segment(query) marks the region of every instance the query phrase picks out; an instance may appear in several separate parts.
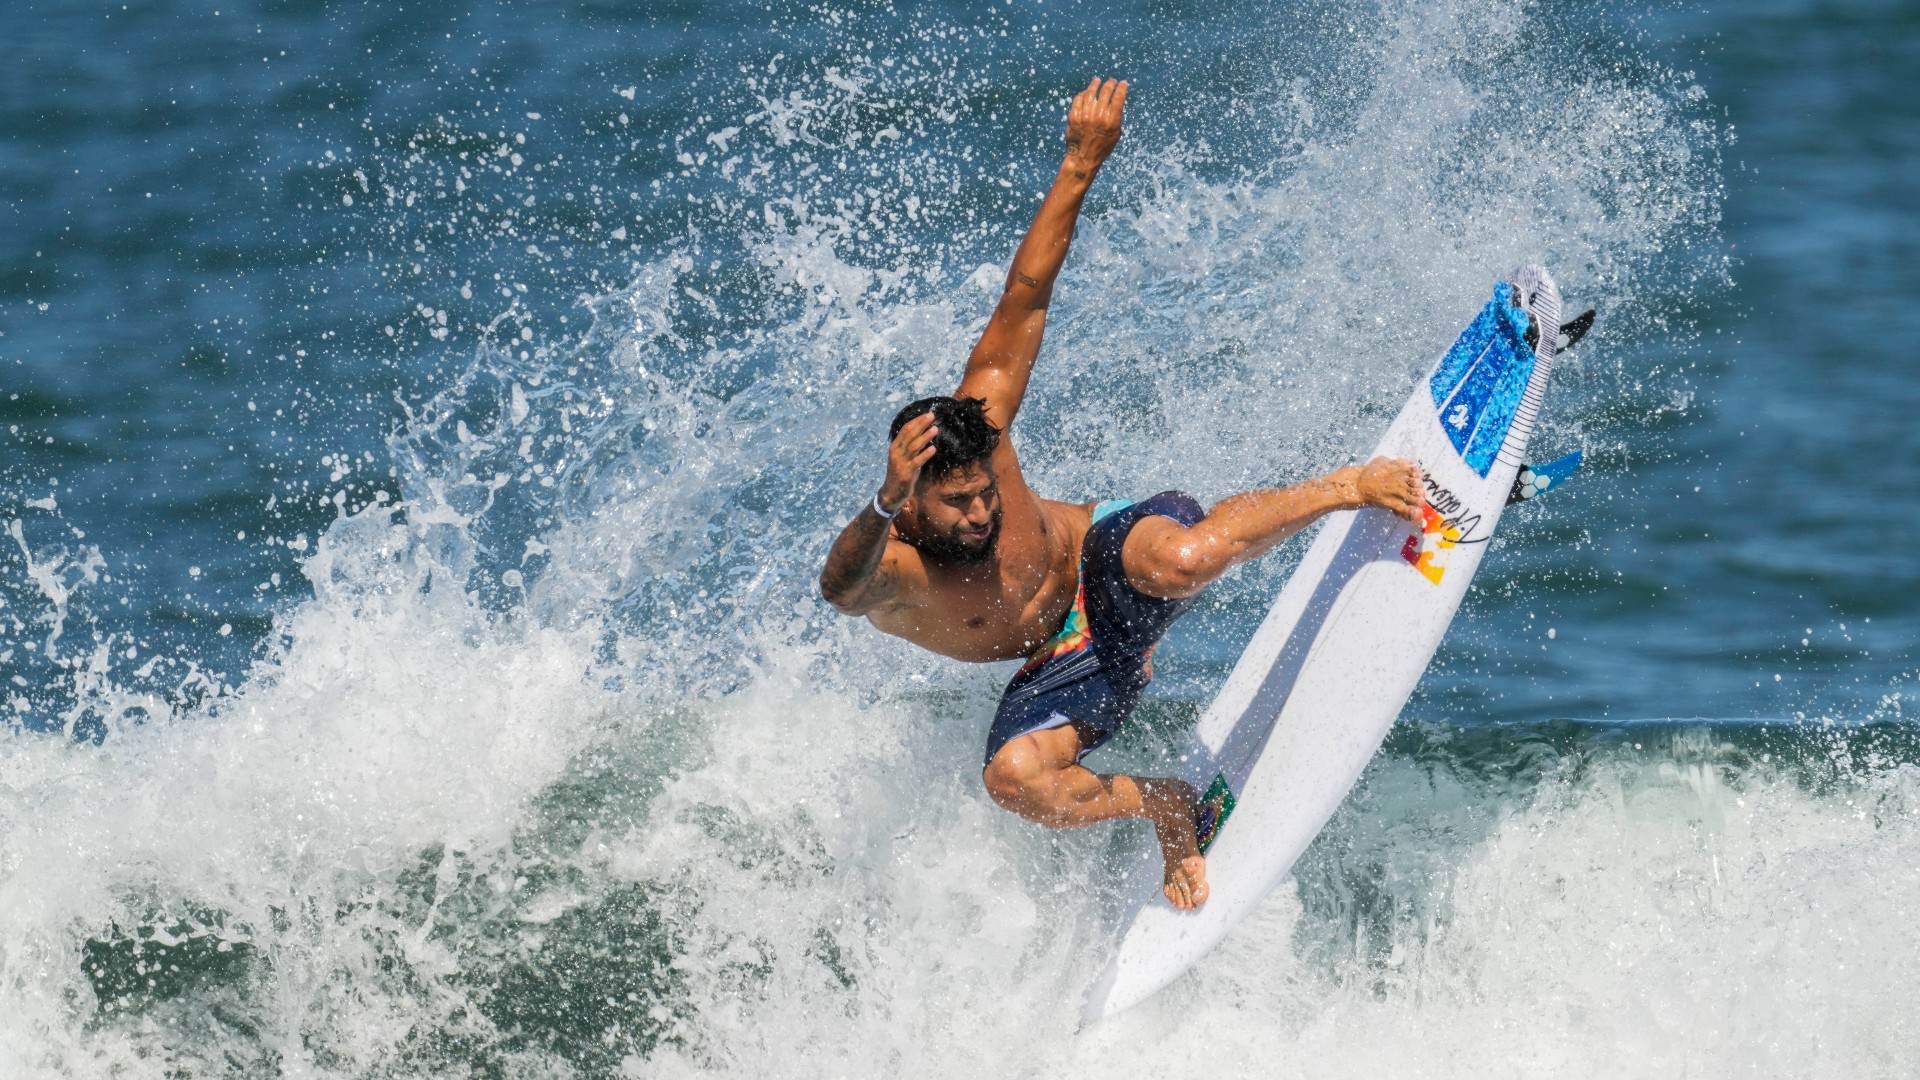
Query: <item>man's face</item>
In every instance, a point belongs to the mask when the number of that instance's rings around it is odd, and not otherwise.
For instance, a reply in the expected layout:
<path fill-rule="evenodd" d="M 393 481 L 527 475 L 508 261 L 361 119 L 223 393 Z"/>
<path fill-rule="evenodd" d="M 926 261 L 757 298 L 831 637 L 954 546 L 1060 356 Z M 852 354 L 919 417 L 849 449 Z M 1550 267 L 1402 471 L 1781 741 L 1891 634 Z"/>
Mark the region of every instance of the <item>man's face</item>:
<path fill-rule="evenodd" d="M 923 480 L 916 488 L 910 515 L 912 525 L 902 535 L 924 554 L 937 560 L 963 564 L 977 564 L 985 561 L 992 553 L 1000 529 L 1002 506 L 995 475 L 985 463 L 973 463 L 936 480 Z"/>

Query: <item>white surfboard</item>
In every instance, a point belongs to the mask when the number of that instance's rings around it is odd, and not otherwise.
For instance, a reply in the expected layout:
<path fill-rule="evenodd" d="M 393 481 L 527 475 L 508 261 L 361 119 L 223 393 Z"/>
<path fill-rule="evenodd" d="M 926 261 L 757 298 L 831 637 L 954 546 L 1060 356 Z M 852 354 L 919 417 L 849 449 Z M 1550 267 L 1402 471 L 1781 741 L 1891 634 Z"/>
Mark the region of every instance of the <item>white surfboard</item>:
<path fill-rule="evenodd" d="M 1417 460 L 1428 478 L 1424 528 L 1377 509 L 1331 514 L 1200 722 L 1181 766 L 1218 822 L 1207 847 L 1210 900 L 1195 912 L 1175 909 L 1161 894 L 1158 856 L 1144 864 L 1129 894 L 1146 897 L 1124 922 L 1117 949 L 1087 995 L 1083 1017 L 1089 1022 L 1130 1007 L 1162 988 L 1208 952 L 1280 882 L 1338 807 L 1384 739 L 1436 650 L 1470 583 L 1522 467 L 1522 453 L 1537 420 L 1559 336 L 1560 296 L 1546 270 L 1530 266 L 1512 274 L 1418 387 L 1377 446 L 1376 454 Z"/>

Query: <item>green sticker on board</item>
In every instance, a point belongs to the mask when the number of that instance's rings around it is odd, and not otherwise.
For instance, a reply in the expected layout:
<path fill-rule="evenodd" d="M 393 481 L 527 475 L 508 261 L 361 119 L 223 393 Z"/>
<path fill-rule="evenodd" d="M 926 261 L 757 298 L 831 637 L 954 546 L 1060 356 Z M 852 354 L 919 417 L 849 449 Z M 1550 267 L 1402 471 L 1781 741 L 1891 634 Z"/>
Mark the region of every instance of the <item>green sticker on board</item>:
<path fill-rule="evenodd" d="M 1236 800 L 1223 774 L 1217 774 L 1196 806 L 1196 828 L 1200 853 L 1206 854 L 1235 807 Z"/>

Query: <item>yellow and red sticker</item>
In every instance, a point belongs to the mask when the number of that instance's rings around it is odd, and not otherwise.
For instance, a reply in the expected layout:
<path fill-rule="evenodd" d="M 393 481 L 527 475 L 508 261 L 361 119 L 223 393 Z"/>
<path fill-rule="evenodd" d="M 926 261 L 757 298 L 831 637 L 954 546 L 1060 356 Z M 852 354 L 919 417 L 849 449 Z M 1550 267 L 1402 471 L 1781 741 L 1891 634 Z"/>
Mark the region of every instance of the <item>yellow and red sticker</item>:
<path fill-rule="evenodd" d="M 1441 553 L 1458 545 L 1463 538 L 1462 530 L 1438 513 L 1430 503 L 1423 502 L 1421 509 L 1421 532 L 1408 537 L 1401 551 L 1402 557 L 1432 583 L 1438 586 L 1446 572 Z"/>

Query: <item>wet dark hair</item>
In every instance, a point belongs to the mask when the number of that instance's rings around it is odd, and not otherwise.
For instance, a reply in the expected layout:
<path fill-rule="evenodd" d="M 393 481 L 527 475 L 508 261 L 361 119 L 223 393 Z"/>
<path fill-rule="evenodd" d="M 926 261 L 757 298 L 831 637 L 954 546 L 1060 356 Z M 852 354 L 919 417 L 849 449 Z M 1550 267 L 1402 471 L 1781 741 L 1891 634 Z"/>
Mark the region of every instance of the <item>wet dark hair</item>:
<path fill-rule="evenodd" d="M 890 427 L 889 441 L 896 437 L 905 424 L 919 416 L 933 412 L 938 433 L 934 438 L 935 454 L 922 470 L 923 479 L 938 480 L 977 462 L 984 462 L 997 446 L 1002 434 L 986 417 L 984 399 L 936 396 L 918 400 L 907 405 L 896 415 Z"/>

